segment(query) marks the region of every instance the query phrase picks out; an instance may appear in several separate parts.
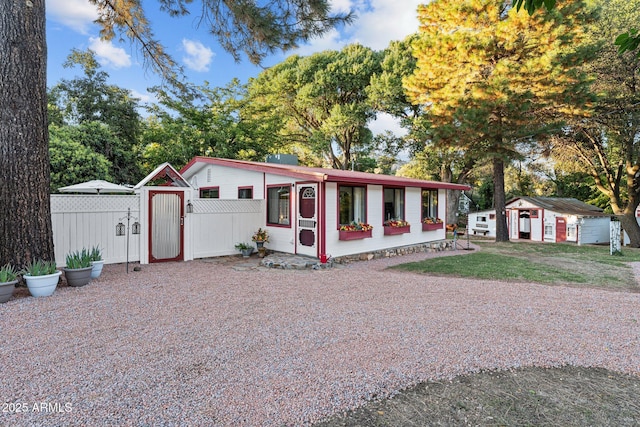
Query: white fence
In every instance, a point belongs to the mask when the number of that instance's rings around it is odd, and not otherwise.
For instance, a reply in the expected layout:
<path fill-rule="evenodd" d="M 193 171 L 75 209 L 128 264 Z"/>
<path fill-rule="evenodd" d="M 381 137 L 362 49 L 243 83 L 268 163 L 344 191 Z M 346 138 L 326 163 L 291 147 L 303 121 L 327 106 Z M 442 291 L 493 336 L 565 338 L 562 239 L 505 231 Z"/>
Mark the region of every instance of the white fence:
<path fill-rule="evenodd" d="M 127 225 L 127 210 L 131 209 L 131 216 L 135 218 L 144 226 L 145 222 L 139 219 L 140 199 L 138 195 L 57 195 L 51 195 L 51 205 L 55 258 L 58 266 L 64 266 L 66 254 L 72 251 L 99 246 L 102 251 L 105 263 L 118 263 L 126 261 L 127 236 L 116 236 L 116 226 L 120 223 Z M 140 240 L 138 235 L 129 235 L 129 261 L 138 261 L 140 257 Z"/>
<path fill-rule="evenodd" d="M 242 242 L 250 243 L 252 235 L 258 227 L 264 227 L 265 221 L 264 200 L 236 200 L 200 199 L 193 201 L 193 213 L 189 215 L 193 258 L 201 258 L 234 254 L 240 253 L 235 249 L 235 244 Z"/>
<path fill-rule="evenodd" d="M 127 261 L 127 238 L 129 246 L 129 261 L 146 261 L 140 255 L 148 253 L 148 242 L 143 236 L 148 235 L 143 230 L 149 227 L 148 218 L 140 218 L 141 195 L 57 195 L 51 195 L 51 204 L 55 255 L 58 266 L 64 266 L 66 254 L 72 251 L 99 246 L 102 250 L 105 263 L 121 263 Z M 186 214 L 184 240 L 185 260 L 235 254 L 239 253 L 234 246 L 240 242 L 251 242 L 251 236 L 258 227 L 264 227 L 265 221 L 264 200 L 230 200 L 207 199 L 192 201 L 193 213 Z M 137 221 L 143 229 L 141 234 L 133 235 L 130 228 L 127 236 L 116 236 L 116 227 L 119 223 L 127 227 L 127 212 L 130 208 L 130 227 Z"/>

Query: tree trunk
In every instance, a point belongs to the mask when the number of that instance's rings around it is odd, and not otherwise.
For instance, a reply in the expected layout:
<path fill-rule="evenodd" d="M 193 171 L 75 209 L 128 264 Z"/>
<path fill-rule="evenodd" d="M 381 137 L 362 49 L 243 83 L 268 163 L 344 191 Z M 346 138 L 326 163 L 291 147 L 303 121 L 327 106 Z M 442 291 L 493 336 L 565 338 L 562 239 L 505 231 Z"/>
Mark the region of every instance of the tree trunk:
<path fill-rule="evenodd" d="M 634 210 L 634 212 L 626 212 L 623 214 L 617 216 L 620 221 L 621 227 L 625 231 L 629 238 L 629 246 L 635 248 L 640 248 L 640 226 L 637 221 Z"/>
<path fill-rule="evenodd" d="M 447 224 L 457 224 L 458 220 L 458 207 L 461 194 L 461 190 L 447 190 L 447 212 L 445 222 Z"/>
<path fill-rule="evenodd" d="M 504 242 L 509 241 L 509 236 L 506 217 L 506 202 L 504 186 L 504 164 L 503 160 L 495 156 L 493 160 L 494 202 L 494 206 L 496 211 L 496 242 Z"/>
<path fill-rule="evenodd" d="M 0 1 L 0 208 L 0 266 L 8 262 L 20 268 L 33 259 L 54 260 L 54 255 L 49 191 L 50 173 L 48 141 L 46 79 L 46 61 L 45 0 Z"/>

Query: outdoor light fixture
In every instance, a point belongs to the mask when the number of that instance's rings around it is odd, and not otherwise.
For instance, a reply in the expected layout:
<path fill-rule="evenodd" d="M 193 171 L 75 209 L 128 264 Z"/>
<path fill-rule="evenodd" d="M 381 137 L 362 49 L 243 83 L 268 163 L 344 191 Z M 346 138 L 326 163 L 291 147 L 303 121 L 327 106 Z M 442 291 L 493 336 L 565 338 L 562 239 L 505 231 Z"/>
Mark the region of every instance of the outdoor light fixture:
<path fill-rule="evenodd" d="M 188 202 L 186 206 L 186 213 L 193 213 L 193 206 L 190 200 L 188 200 Z"/>
<path fill-rule="evenodd" d="M 125 225 L 121 222 L 116 225 L 116 236 L 124 236 L 125 234 Z"/>
<path fill-rule="evenodd" d="M 129 234 L 140 234 L 140 230 L 141 228 L 140 223 L 136 220 L 139 218 L 131 216 L 131 208 L 128 208 L 126 216 L 119 218 L 119 222 L 116 226 L 116 236 L 127 236 L 126 245 L 126 271 L 128 275 L 129 269 Z M 123 222 L 126 218 L 127 222 L 126 227 Z M 131 225 L 130 221 L 132 218 L 135 222 Z"/>

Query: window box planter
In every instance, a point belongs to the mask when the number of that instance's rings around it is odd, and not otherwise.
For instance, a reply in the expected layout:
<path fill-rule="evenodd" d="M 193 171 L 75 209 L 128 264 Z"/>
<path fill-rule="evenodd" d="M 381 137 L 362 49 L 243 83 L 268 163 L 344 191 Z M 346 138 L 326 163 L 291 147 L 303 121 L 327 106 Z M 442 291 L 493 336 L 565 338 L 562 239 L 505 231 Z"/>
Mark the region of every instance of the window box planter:
<path fill-rule="evenodd" d="M 339 230 L 339 240 L 347 241 L 348 240 L 355 240 L 367 238 L 372 238 L 372 230 L 368 230 L 364 231 L 360 230 L 351 231 L 343 230 Z"/>
<path fill-rule="evenodd" d="M 436 223 L 430 224 L 426 223 L 422 223 L 422 231 L 431 231 L 441 229 L 443 229 L 444 224 L 442 223 Z"/>
<path fill-rule="evenodd" d="M 396 235 L 400 234 L 409 233 L 410 231 L 410 225 L 406 226 L 399 227 L 389 226 L 384 226 L 384 235 Z"/>

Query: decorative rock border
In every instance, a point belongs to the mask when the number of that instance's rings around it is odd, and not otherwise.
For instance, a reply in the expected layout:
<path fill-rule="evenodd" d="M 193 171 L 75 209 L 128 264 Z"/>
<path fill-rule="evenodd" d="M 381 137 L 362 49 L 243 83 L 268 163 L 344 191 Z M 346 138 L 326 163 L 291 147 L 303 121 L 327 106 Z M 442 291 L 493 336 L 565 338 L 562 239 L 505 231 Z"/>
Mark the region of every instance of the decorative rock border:
<path fill-rule="evenodd" d="M 387 258 L 415 253 L 428 252 L 437 252 L 455 249 L 453 240 L 444 240 L 442 241 L 432 242 L 386 249 L 375 251 L 333 258 L 332 259 L 333 262 L 339 264 L 347 264 L 356 261 L 366 261 L 376 259 Z"/>
<path fill-rule="evenodd" d="M 260 265 L 268 268 L 289 269 L 299 270 L 310 269 L 316 270 L 335 267 L 357 261 L 364 261 L 405 255 L 414 253 L 427 252 L 436 252 L 450 250 L 454 250 L 454 243 L 451 239 L 442 241 L 432 242 L 386 249 L 345 256 L 330 258 L 327 263 L 320 263 L 317 258 L 308 257 L 277 252 L 271 253 L 261 260 Z"/>

